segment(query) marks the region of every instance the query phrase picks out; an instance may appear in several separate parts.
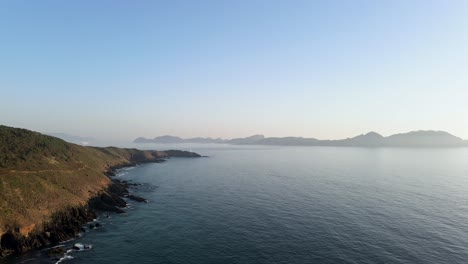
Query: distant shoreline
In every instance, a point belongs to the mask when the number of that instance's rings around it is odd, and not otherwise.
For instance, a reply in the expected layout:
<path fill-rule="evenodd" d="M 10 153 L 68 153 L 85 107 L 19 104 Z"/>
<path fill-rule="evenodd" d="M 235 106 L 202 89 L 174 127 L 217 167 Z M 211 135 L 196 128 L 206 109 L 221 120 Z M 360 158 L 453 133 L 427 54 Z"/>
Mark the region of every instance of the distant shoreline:
<path fill-rule="evenodd" d="M 369 147 L 374 148 L 389 147 L 404 148 L 408 147 L 413 148 L 451 148 L 468 147 L 468 141 L 455 136 L 447 132 L 441 131 L 435 131 L 431 130 L 425 131 L 420 130 L 397 134 L 385 137 L 375 132 L 370 132 L 366 134 L 362 134 L 355 137 L 337 140 L 321 140 L 313 138 L 293 137 L 266 137 L 262 135 L 256 135 L 244 138 L 226 139 L 216 138 L 218 139 L 208 138 L 190 138 L 186 139 L 169 135 L 161 136 L 151 139 L 140 137 L 134 140 L 133 143 L 181 144 L 189 143 L 210 144 L 250 145 L 275 146 L 321 146 L 344 147 Z"/>

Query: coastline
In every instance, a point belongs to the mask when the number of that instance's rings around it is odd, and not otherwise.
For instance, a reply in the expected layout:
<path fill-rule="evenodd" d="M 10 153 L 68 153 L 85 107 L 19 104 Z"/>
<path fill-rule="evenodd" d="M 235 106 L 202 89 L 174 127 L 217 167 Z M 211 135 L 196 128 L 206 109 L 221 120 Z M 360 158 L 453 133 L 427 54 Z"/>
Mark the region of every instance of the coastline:
<path fill-rule="evenodd" d="M 107 167 L 109 168 L 102 172 L 110 182 L 107 186 L 99 191 L 83 205 L 77 206 L 71 206 L 53 213 L 49 221 L 43 223 L 42 226 L 36 227 L 26 235 L 22 234 L 18 227 L 8 226 L 6 232 L 2 234 L 0 241 L 0 259 L 4 257 L 18 255 L 31 251 L 47 247 L 57 248 L 61 242 L 72 240 L 78 237 L 84 230 L 83 226 L 93 221 L 99 215 L 110 213 L 122 214 L 126 213 L 125 209 L 128 204 L 124 198 L 138 202 L 149 202 L 144 198 L 131 193 L 130 187 L 137 184 L 127 182 L 123 180 L 115 179 L 118 170 L 147 163 L 161 163 L 167 160 L 164 158 L 177 157 L 200 157 L 197 153 L 173 150 L 167 152 L 165 156 L 156 159 L 146 160 L 138 160 L 138 162 L 129 162 Z M 56 257 L 55 261 L 60 261 L 59 257 L 64 257 L 65 253 L 60 251 L 56 254 L 49 255 L 49 257 Z"/>
<path fill-rule="evenodd" d="M 127 206 L 127 202 L 122 198 L 128 198 L 136 201 L 140 201 L 144 198 L 130 194 L 129 185 L 126 181 L 121 181 L 108 176 L 112 183 L 95 196 L 87 201 L 87 205 L 71 207 L 54 213 L 49 222 L 45 223 L 41 229 L 33 231 L 26 236 L 20 234 L 19 229 L 13 229 L 6 233 L 2 236 L 0 256 L 4 257 L 10 255 L 14 255 L 23 253 L 48 246 L 56 246 L 60 243 L 66 241 L 76 238 L 83 230 L 83 226 L 92 221 L 100 214 L 107 213 L 113 213 L 122 214 L 127 212 L 123 210 Z M 108 169 L 107 174 L 113 173 L 114 175 L 120 168 L 135 166 L 139 164 L 131 164 L 133 165 L 117 166 Z"/>

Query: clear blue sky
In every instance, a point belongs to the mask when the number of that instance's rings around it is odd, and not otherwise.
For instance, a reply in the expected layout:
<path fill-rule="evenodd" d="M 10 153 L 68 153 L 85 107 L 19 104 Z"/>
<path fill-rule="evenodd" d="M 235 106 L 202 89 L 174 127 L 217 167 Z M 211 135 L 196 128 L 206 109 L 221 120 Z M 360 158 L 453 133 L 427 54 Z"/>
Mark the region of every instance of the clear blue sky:
<path fill-rule="evenodd" d="M 217 1 L 20 1 L 0 2 L 0 123 L 46 132 L 63 132 L 76 135 L 128 140 L 138 136 L 152 137 L 165 134 L 187 137 L 206 136 L 230 138 L 262 133 L 268 136 L 298 136 L 322 138 L 343 138 L 374 130 L 385 135 L 419 129 L 444 130 L 468 139 L 468 1 L 395 0 L 381 1 Z"/>

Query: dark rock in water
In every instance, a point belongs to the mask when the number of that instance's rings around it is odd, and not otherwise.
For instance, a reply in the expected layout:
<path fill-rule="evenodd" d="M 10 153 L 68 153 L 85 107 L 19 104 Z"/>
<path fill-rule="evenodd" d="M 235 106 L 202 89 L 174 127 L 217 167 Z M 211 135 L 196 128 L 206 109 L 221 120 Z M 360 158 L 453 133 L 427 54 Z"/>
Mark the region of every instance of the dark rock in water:
<path fill-rule="evenodd" d="M 96 228 L 101 227 L 103 226 L 99 223 L 96 223 L 95 226 Z"/>
<path fill-rule="evenodd" d="M 81 232 L 86 232 L 86 229 L 82 227 L 80 229 Z"/>
<path fill-rule="evenodd" d="M 142 197 L 130 194 L 127 197 L 132 200 L 139 202 L 146 202 L 147 204 L 148 200 L 143 198 Z"/>
<path fill-rule="evenodd" d="M 73 245 L 72 249 L 80 251 L 81 250 L 91 249 L 93 247 L 89 244 L 85 244 L 77 243 Z"/>
<path fill-rule="evenodd" d="M 94 229 L 96 226 L 93 224 L 89 224 L 89 226 L 87 226 L 91 229 Z"/>
<path fill-rule="evenodd" d="M 126 212 L 119 208 L 120 207 L 124 207 L 127 205 L 125 201 L 119 195 L 109 192 L 104 192 L 99 195 L 99 196 L 92 198 L 89 202 L 90 205 L 93 209 L 101 211 L 105 211 L 119 213 L 124 213 Z"/>
<path fill-rule="evenodd" d="M 128 194 L 128 183 L 124 181 L 113 180 L 113 184 L 112 184 L 108 187 L 108 191 L 113 194 L 115 194 L 119 196 L 123 196 L 126 194 Z"/>
<path fill-rule="evenodd" d="M 72 248 L 72 249 L 77 250 L 82 250 L 82 247 L 77 245 L 76 243 Z"/>
<path fill-rule="evenodd" d="M 73 245 L 72 249 L 80 251 L 80 250 L 84 250 L 91 249 L 92 247 L 92 245 L 91 244 L 87 244 L 77 243 Z"/>
<path fill-rule="evenodd" d="M 60 247 L 56 247 L 52 248 L 47 251 L 47 255 L 50 257 L 54 257 L 56 256 L 65 254 L 65 252 L 66 252 L 64 248 Z"/>

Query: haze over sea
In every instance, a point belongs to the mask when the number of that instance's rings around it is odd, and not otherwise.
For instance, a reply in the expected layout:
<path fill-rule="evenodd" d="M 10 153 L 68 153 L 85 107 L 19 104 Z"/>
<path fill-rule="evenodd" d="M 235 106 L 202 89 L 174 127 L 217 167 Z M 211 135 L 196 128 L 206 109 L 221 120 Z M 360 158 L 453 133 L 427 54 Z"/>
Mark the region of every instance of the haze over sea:
<path fill-rule="evenodd" d="M 112 215 L 111 219 L 101 218 L 103 228 L 89 232 L 75 242 L 90 243 L 95 247 L 90 251 L 73 253 L 68 263 L 465 263 L 468 258 L 468 195 L 468 148 L 434 149 L 325 147 L 280 147 L 213 145 L 147 145 L 146 148 L 186 148 L 210 157 L 198 159 L 173 159 L 161 164 L 148 164 L 120 171 L 118 178 L 145 184 L 135 189 L 136 193 L 150 200 L 148 204 L 133 204 L 128 216 Z"/>

